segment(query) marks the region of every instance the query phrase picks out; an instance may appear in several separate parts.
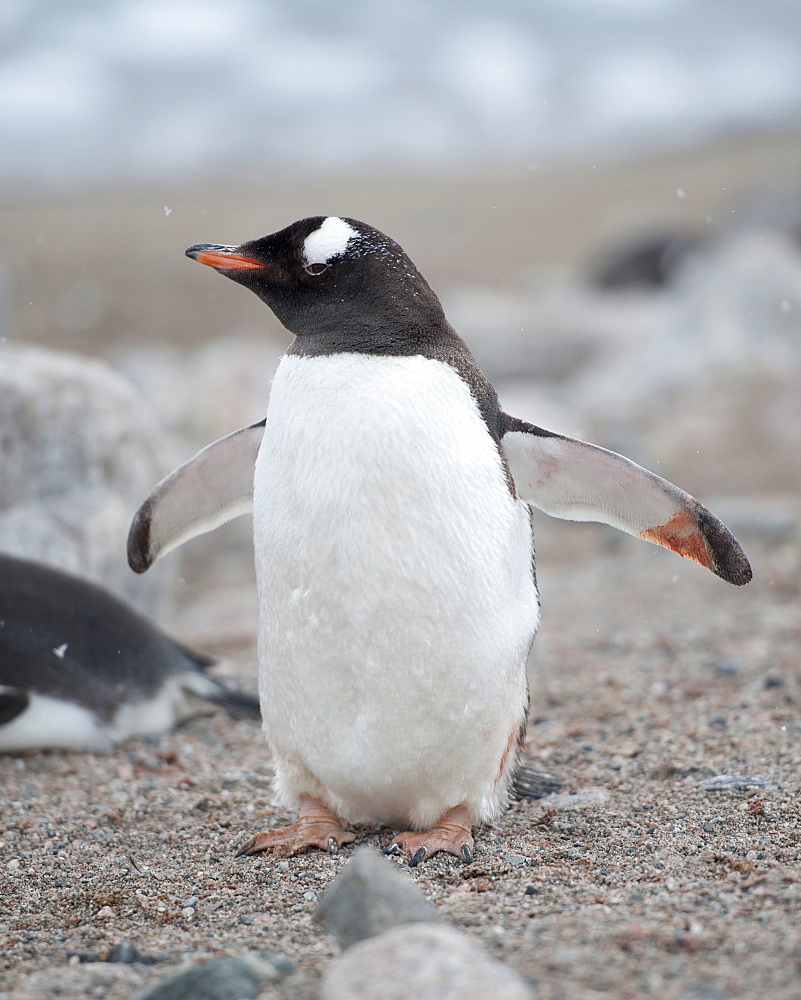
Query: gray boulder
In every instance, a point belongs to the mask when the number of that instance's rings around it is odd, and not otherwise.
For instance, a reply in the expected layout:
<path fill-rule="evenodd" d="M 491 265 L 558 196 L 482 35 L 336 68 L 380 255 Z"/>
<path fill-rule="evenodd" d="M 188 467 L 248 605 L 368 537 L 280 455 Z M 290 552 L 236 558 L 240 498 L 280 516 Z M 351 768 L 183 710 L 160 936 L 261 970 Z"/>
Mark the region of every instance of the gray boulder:
<path fill-rule="evenodd" d="M 0 345 L 0 447 L 4 474 L 0 478 L 0 551 L 52 565 L 104 585 L 151 616 L 164 602 L 166 578 L 161 571 L 140 579 L 127 568 L 126 541 L 132 513 L 165 471 L 159 430 L 146 403 L 123 377 L 101 362 L 73 355 L 20 345 Z"/>

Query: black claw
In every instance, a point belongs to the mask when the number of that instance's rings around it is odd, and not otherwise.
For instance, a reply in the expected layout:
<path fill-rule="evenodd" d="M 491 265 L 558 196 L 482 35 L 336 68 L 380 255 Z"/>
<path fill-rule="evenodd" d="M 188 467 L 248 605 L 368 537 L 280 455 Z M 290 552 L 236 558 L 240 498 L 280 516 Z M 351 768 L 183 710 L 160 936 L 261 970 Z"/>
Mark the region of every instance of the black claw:
<path fill-rule="evenodd" d="M 425 846 L 421 846 L 414 854 L 411 859 L 409 863 L 410 868 L 416 867 L 419 863 L 425 859 L 426 855 L 426 850 Z"/>
<path fill-rule="evenodd" d="M 386 847 L 383 852 L 386 855 L 397 855 L 400 851 L 400 844 L 393 842 Z"/>
<path fill-rule="evenodd" d="M 473 861 L 473 855 L 472 851 L 470 847 L 466 842 L 461 845 L 461 855 L 466 865 L 467 864 L 471 864 Z"/>
<path fill-rule="evenodd" d="M 244 856 L 249 854 L 249 848 L 253 840 L 249 840 L 238 849 L 235 855 L 237 857 Z"/>

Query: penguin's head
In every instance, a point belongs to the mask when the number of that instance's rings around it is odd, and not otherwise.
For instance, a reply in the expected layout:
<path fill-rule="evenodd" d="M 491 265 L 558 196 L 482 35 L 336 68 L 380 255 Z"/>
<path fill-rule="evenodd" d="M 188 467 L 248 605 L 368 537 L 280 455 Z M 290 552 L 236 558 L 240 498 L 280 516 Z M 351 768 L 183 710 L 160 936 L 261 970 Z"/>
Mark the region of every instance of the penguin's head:
<path fill-rule="evenodd" d="M 414 341 L 424 336 L 426 330 L 446 325 L 441 305 L 422 275 L 397 243 L 367 224 L 348 218 L 319 216 L 301 220 L 273 234 L 235 246 L 199 243 L 186 249 L 186 254 L 252 290 L 267 304 L 290 332 L 307 341 L 318 340 L 342 349 L 368 350 L 410 339 Z"/>

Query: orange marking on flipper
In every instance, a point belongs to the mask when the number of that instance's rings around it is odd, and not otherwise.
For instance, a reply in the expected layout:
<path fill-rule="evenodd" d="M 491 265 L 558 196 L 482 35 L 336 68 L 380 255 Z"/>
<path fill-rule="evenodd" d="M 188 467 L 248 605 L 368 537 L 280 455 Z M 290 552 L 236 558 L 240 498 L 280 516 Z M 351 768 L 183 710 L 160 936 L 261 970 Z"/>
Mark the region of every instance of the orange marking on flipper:
<path fill-rule="evenodd" d="M 636 534 L 638 538 L 650 541 L 667 548 L 686 558 L 690 559 L 709 569 L 714 571 L 714 564 L 710 548 L 693 513 L 688 510 L 680 510 L 676 515 L 662 525 L 646 529 Z"/>

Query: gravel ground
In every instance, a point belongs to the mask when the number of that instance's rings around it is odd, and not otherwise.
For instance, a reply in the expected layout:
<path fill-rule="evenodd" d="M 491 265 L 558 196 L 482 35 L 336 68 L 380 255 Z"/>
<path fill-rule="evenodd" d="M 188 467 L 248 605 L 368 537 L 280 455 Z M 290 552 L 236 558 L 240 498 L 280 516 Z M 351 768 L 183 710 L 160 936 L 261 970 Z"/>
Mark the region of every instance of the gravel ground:
<path fill-rule="evenodd" d="M 658 997 L 664 1000 L 718 1000 L 756 997 L 795 1000 L 801 987 L 801 848 L 799 841 L 801 638 L 798 537 L 742 536 L 754 564 L 755 580 L 747 589 L 734 589 L 678 558 L 596 527 L 561 525 L 541 517 L 540 572 L 545 616 L 530 667 L 533 701 L 528 758 L 563 779 L 565 791 L 544 801 L 516 804 L 497 825 L 479 831 L 473 865 L 438 856 L 409 873 L 446 918 L 535 983 L 537 998 Z M 290 818 L 270 805 L 270 763 L 257 726 L 217 713 L 195 717 L 172 735 L 122 747 L 113 755 L 46 753 L 0 760 L 1 940 L 2 1000 L 97 996 L 126 1000 L 182 963 L 249 949 L 281 954 L 297 971 L 262 997 L 314 998 L 323 964 L 338 952 L 334 941 L 311 921 L 317 899 L 350 856 L 316 853 L 291 860 L 233 858 L 237 845 L 257 828 Z M 223 614 L 228 624 L 227 674 L 254 685 L 253 597 L 246 578 L 241 585 L 188 593 L 177 626 Z M 143 965 L 88 964 L 125 939 L 163 964 Z M 359 840 L 379 846 L 389 841 L 388 831 L 363 829 Z M 745 776 L 717 789 L 715 775 Z"/>

